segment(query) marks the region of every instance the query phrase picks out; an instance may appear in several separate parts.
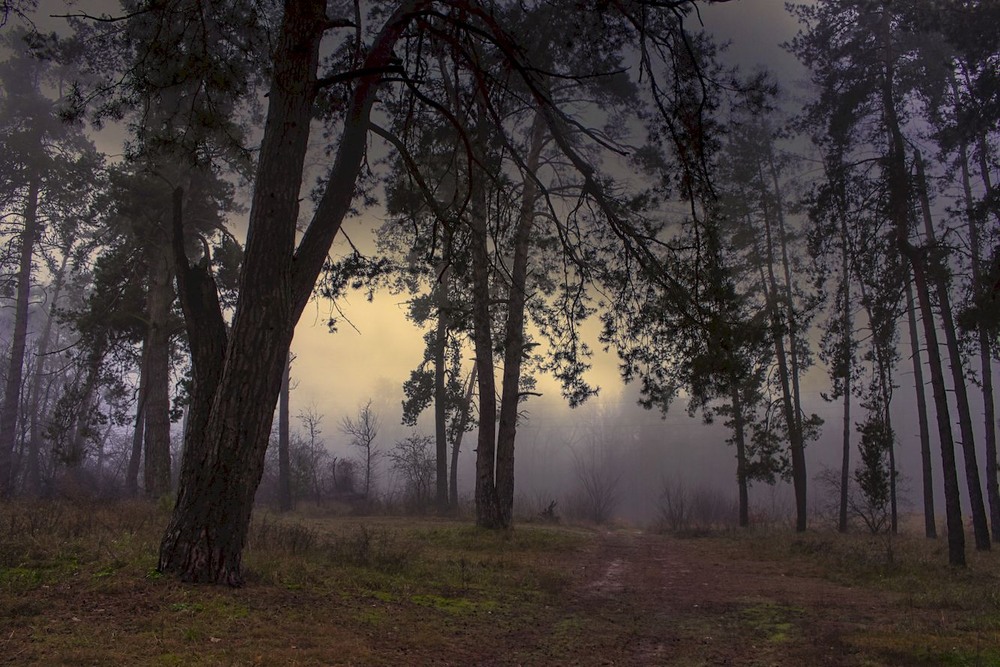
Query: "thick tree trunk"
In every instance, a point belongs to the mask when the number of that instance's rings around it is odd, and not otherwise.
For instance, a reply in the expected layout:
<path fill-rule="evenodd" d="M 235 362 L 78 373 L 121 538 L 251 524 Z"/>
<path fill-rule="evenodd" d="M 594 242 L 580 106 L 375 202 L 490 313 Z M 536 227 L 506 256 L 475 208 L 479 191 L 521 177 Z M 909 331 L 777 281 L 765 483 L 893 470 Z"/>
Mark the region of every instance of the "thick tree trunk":
<path fill-rule="evenodd" d="M 505 327 L 503 380 L 497 446 L 496 484 L 502 525 L 508 526 L 512 519 L 514 496 L 514 451 L 520 393 L 521 366 L 524 355 L 524 336 L 529 246 L 534 220 L 537 194 L 536 175 L 547 128 L 543 115 L 536 114 L 531 128 L 529 149 L 525 162 L 525 170 L 521 206 L 513 240 L 514 250 L 508 294 L 507 320 Z"/>
<path fill-rule="evenodd" d="M 934 490 L 927 408 L 924 387 L 923 368 L 921 359 L 914 300 L 909 275 L 905 283 L 909 335 L 915 384 L 917 410 L 921 448 L 923 508 L 924 512 L 925 537 L 932 539 L 937 537 L 934 503 Z"/>
<path fill-rule="evenodd" d="M 278 410 L 278 507 L 281 512 L 291 511 L 293 504 L 291 486 L 290 455 L 289 449 L 290 443 L 290 417 L 289 413 L 290 391 L 290 374 L 291 358 L 289 354 L 283 369 Z"/>
<path fill-rule="evenodd" d="M 244 260 L 240 276 L 241 291 L 231 333 L 224 344 L 224 357 L 202 360 L 205 369 L 193 400 L 175 509 L 160 548 L 159 568 L 192 582 L 243 584 L 241 562 L 255 493 L 263 468 L 263 458 L 292 336 L 294 307 L 291 259 L 293 255 L 299 191 L 313 105 L 319 45 L 325 13 L 324 1 L 288 3 L 277 47 L 267 121 L 259 159 Z M 185 317 L 190 338 L 204 338 L 187 312 Z M 175 255 L 183 253 L 183 243 L 175 223 Z M 207 275 L 191 282 L 209 284 Z M 175 196 L 175 209 L 180 209 L 180 195 Z M 194 364 L 197 371 L 200 355 L 194 354 Z"/>
<path fill-rule="evenodd" d="M 958 412 L 966 475 L 967 488 L 970 498 L 975 541 L 977 550 L 989 550 L 991 545 L 987 515 L 982 489 L 964 369 L 964 362 L 957 336 L 957 328 L 953 319 L 944 261 L 935 261 L 931 272 L 942 320 L 943 330 L 949 355 L 951 374 Z M 920 154 L 916 151 L 915 158 L 918 193 L 928 247 L 934 249 L 936 244 L 923 164 Z"/>
<path fill-rule="evenodd" d="M 146 367 L 146 402 L 143 412 L 145 418 L 144 433 L 143 481 L 146 496 L 155 499 L 169 493 L 171 484 L 170 465 L 170 403 L 169 388 L 170 354 L 170 310 L 174 297 L 170 256 L 166 247 L 158 246 L 149 256 L 150 269 L 147 293 L 147 316 L 148 328 L 144 352 Z"/>
<path fill-rule="evenodd" d="M 364 158 L 369 115 L 382 74 L 394 57 L 392 48 L 416 12 L 427 1 L 403 3 L 388 19 L 361 68 L 345 118 L 343 134 L 327 188 L 298 247 L 294 246 L 300 189 L 315 97 L 319 45 L 324 31 L 339 23 L 328 20 L 324 0 L 288 2 L 275 50 L 268 116 L 260 151 L 243 264 L 240 275 L 240 296 L 230 333 L 227 338 L 211 276 L 206 269 L 189 267 L 184 257 L 180 215 L 181 193 L 175 193 L 174 255 L 179 259 L 178 278 L 194 362 L 196 394 L 192 400 L 177 501 L 160 547 L 159 570 L 178 574 L 184 580 L 242 585 L 241 557 L 248 531 L 254 496 L 261 476 L 274 411 L 295 324 L 305 307 L 332 243 L 353 200 L 356 180 Z"/>
<path fill-rule="evenodd" d="M 24 224 L 20 236 L 20 246 L 15 303 L 14 325 L 11 334 L 11 347 L 3 401 L 0 407 L 0 498 L 12 495 L 14 488 L 14 449 L 20 404 L 29 312 L 29 300 L 31 284 L 33 251 L 40 233 L 38 210 L 40 184 L 37 176 L 31 175 L 23 214 Z"/>

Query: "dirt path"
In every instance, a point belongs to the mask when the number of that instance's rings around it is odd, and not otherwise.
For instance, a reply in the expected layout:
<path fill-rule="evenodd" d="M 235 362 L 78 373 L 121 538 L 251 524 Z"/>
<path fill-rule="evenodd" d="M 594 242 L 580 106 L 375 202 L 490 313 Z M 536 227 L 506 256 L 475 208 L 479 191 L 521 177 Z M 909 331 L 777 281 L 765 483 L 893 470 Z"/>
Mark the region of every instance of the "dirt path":
<path fill-rule="evenodd" d="M 846 666 L 878 664 L 855 653 L 844 641 L 847 635 L 897 613 L 891 599 L 870 592 L 839 586 L 815 577 L 783 571 L 783 564 L 738 560 L 722 556 L 708 542 L 667 538 L 638 532 L 612 532 L 595 541 L 575 573 L 576 584 L 559 621 L 539 636 L 535 651 L 524 657 L 524 664 L 684 665 L 825 665 Z"/>

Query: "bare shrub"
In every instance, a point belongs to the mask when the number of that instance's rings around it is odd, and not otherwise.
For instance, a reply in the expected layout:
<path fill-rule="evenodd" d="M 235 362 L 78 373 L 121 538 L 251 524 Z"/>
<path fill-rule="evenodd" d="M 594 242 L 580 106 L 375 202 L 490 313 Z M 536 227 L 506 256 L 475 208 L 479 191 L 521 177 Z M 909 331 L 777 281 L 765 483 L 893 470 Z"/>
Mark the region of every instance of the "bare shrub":
<path fill-rule="evenodd" d="M 381 572 L 390 573 L 402 571 L 411 563 L 416 554 L 415 546 L 408 542 L 400 539 L 398 535 L 384 528 L 372 528 L 360 523 L 350 535 L 334 537 L 326 546 L 327 553 L 335 562 L 374 569 Z"/>
<path fill-rule="evenodd" d="M 603 524 L 611 519 L 620 502 L 619 486 L 622 476 L 613 453 L 613 447 L 606 443 L 594 443 L 582 452 L 572 450 L 574 461 L 573 467 L 577 484 L 567 503 L 567 510 L 572 516 L 598 524 Z"/>
<path fill-rule="evenodd" d="M 375 476 L 375 466 L 381 452 L 377 445 L 376 441 L 381 424 L 380 418 L 372 406 L 370 399 L 366 404 L 360 407 L 355 418 L 348 416 L 343 417 L 340 426 L 341 431 L 351 439 L 350 445 L 360 450 L 360 462 L 364 477 L 363 495 L 366 500 L 372 499 Z"/>
<path fill-rule="evenodd" d="M 435 479 L 435 461 L 432 449 L 432 438 L 415 434 L 396 442 L 394 447 L 386 454 L 392 465 L 392 470 L 399 475 L 403 482 L 404 505 L 413 510 L 424 511 L 432 500 L 432 489 Z"/>
<path fill-rule="evenodd" d="M 662 532 L 680 533 L 692 531 L 704 531 L 735 527 L 738 522 L 738 506 L 736 501 L 712 488 L 700 486 L 690 490 L 682 480 L 664 481 L 658 504 L 659 514 L 655 528 Z"/>

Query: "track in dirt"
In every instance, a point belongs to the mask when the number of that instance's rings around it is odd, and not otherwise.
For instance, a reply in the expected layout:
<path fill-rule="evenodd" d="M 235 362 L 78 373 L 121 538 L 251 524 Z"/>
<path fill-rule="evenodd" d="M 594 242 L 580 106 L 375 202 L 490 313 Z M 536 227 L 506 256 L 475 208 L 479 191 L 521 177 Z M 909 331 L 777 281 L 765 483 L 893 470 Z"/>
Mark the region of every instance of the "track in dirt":
<path fill-rule="evenodd" d="M 580 626 L 574 664 L 679 665 L 860 665 L 866 662 L 845 643 L 845 637 L 896 613 L 890 596 L 844 587 L 813 577 L 783 571 L 781 564 L 731 559 L 719 555 L 708 541 L 670 538 L 638 532 L 608 532 L 595 541 L 575 573 L 575 585 L 562 615 Z"/>

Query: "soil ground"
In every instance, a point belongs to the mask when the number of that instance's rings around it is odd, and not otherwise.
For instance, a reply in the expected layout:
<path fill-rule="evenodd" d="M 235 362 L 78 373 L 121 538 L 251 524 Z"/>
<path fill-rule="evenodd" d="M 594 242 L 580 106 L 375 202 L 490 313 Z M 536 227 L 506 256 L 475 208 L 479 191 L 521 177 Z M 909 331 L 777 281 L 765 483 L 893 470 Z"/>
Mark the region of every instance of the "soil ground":
<path fill-rule="evenodd" d="M 853 665 L 876 664 L 847 641 L 851 636 L 899 613 L 897 596 L 841 586 L 807 574 L 789 571 L 786 563 L 740 560 L 718 551 L 714 542 L 691 539 L 670 539 L 633 532 L 603 533 L 577 571 L 577 585 L 566 612 L 589 617 L 613 618 L 622 631 L 618 639 L 619 655 L 599 646 L 589 647 L 603 654 L 607 664 L 650 665 Z"/>
<path fill-rule="evenodd" d="M 61 538 L 26 537 L 11 528 L 0 551 L 0 663 L 15 665 L 608 665 L 749 666 L 1000 665 L 1000 554 L 980 554 L 968 571 L 947 570 L 939 546 L 913 540 L 927 561 L 912 557 L 892 570 L 847 563 L 872 556 L 833 535 L 735 537 L 720 535 L 680 538 L 627 529 L 609 530 L 523 526 L 506 535 L 476 529 L 461 521 L 431 519 L 337 519 L 306 517 L 259 523 L 247 554 L 248 585 L 241 589 L 184 585 L 153 571 L 158 519 L 139 512 L 124 534 L 121 528 L 84 531 L 68 520 Z M 832 565 L 831 551 L 844 555 L 850 576 Z M 83 510 L 72 521 L 90 520 Z"/>

